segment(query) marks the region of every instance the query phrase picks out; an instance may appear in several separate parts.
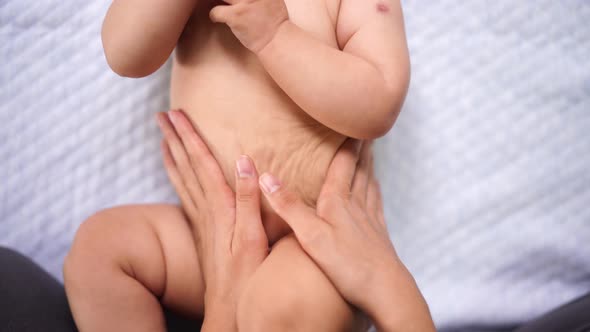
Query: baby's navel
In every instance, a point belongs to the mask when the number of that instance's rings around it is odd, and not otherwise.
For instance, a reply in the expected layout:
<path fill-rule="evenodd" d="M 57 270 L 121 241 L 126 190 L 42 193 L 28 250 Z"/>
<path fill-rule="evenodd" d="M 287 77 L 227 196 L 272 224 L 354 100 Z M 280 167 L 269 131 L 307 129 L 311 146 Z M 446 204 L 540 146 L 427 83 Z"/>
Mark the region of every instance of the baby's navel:
<path fill-rule="evenodd" d="M 382 1 L 379 1 L 376 5 L 376 10 L 380 13 L 388 13 L 390 10 L 389 5 Z"/>

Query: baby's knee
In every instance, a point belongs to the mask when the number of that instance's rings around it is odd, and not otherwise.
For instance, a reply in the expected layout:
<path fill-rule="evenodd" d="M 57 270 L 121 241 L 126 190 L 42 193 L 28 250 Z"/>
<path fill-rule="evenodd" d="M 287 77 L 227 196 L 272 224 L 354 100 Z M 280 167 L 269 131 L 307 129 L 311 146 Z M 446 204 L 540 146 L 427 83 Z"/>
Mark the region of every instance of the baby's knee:
<path fill-rule="evenodd" d="M 289 236 L 279 241 L 267 259 L 252 278 L 241 296 L 237 311 L 237 322 L 241 331 L 352 331 L 357 331 L 358 323 L 355 313 L 341 297 L 326 277 L 302 250 L 293 237 Z"/>
<path fill-rule="evenodd" d="M 237 312 L 237 322 L 240 331 L 250 332 L 257 331 L 309 331 L 315 329 L 310 329 L 302 324 L 306 322 L 305 303 L 302 294 L 286 288 L 282 288 L 272 283 L 264 285 L 258 283 L 246 289 L 240 300 Z"/>
<path fill-rule="evenodd" d="M 84 221 L 77 230 L 73 243 L 65 259 L 63 269 L 64 281 L 67 286 L 75 285 L 83 281 L 89 282 L 93 278 L 89 278 L 97 270 L 101 271 L 108 267 L 117 267 L 120 253 L 115 249 L 121 233 L 115 229 L 113 210 L 107 209 L 96 213 Z"/>
<path fill-rule="evenodd" d="M 64 282 L 69 290 L 78 289 L 77 285 L 89 286 L 93 283 L 107 283 L 111 278 L 130 277 L 139 280 L 147 287 L 156 291 L 163 286 L 160 281 L 166 278 L 151 265 L 160 264 L 162 253 L 157 243 L 159 243 L 156 235 L 147 225 L 140 223 L 141 215 L 131 207 L 116 207 L 101 211 L 93 215 L 83 222 L 77 232 L 71 248 L 65 259 L 63 268 Z M 150 275 L 146 273 L 146 269 L 155 272 Z M 146 280 L 140 280 L 141 276 L 147 276 Z"/>

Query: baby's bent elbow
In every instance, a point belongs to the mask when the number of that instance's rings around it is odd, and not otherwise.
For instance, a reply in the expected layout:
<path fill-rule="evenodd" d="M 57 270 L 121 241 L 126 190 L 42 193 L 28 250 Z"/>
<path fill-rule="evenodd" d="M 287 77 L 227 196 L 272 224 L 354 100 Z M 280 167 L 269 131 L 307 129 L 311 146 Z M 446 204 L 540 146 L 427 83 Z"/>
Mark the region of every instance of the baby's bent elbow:
<path fill-rule="evenodd" d="M 110 68 L 117 74 L 123 77 L 136 78 L 146 77 L 156 71 L 161 65 L 160 63 L 156 63 L 151 59 L 152 55 L 138 55 L 139 51 L 134 49 L 134 46 L 128 43 L 122 35 L 116 36 L 108 31 L 108 27 L 103 27 L 102 36 L 102 42 L 106 60 Z"/>
<path fill-rule="evenodd" d="M 365 140 L 371 140 L 379 138 L 386 135 L 392 128 L 401 110 L 403 103 L 403 97 L 400 102 L 398 98 L 384 97 L 379 101 L 372 105 L 372 111 L 370 114 L 370 120 L 366 121 L 363 130 L 354 138 Z"/>
<path fill-rule="evenodd" d="M 133 61 L 133 59 L 127 55 L 124 49 L 107 43 L 103 40 L 103 44 L 106 61 L 111 69 L 119 76 L 133 78 L 139 78 L 147 76 L 154 72 L 152 69 L 142 65 L 140 61 Z"/>
<path fill-rule="evenodd" d="M 372 124 L 369 126 L 367 139 L 375 139 L 386 135 L 392 128 L 403 106 L 409 85 L 409 68 L 406 73 L 398 76 L 396 81 L 390 83 L 384 88 L 375 105 L 375 111 Z"/>
<path fill-rule="evenodd" d="M 373 124 L 369 130 L 367 130 L 367 135 L 362 139 L 372 140 L 377 139 L 386 135 L 392 128 L 394 124 L 397 117 L 397 112 L 394 116 L 389 116 L 381 121 L 378 121 Z"/>

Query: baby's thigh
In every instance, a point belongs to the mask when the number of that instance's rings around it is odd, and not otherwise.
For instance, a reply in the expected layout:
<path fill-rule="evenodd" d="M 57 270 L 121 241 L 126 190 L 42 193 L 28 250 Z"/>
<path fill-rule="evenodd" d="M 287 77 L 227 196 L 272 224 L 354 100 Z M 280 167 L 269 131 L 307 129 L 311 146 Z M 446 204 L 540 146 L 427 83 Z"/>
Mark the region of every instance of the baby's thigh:
<path fill-rule="evenodd" d="M 367 321 L 345 301 L 320 269 L 303 250 L 294 237 L 290 235 L 281 239 L 276 243 L 267 259 L 263 263 L 252 278 L 240 301 L 238 309 L 238 323 L 240 330 L 247 331 L 359 331 L 366 330 Z"/>
<path fill-rule="evenodd" d="M 180 207 L 174 205 L 154 204 L 152 205 L 130 205 L 111 208 L 97 213 L 84 222 L 78 231 L 75 240 L 64 267 L 64 279 L 87 279 L 93 276 L 76 276 L 76 271 L 85 270 L 83 265 L 87 262 L 93 266 L 91 270 L 98 274 L 97 266 L 104 266 L 105 271 L 109 266 L 116 266 L 105 273 L 122 273 L 138 281 L 168 308 L 193 317 L 201 317 L 203 310 L 203 297 L 204 289 L 195 244 L 189 224 Z M 82 284 L 91 280 L 80 280 Z"/>

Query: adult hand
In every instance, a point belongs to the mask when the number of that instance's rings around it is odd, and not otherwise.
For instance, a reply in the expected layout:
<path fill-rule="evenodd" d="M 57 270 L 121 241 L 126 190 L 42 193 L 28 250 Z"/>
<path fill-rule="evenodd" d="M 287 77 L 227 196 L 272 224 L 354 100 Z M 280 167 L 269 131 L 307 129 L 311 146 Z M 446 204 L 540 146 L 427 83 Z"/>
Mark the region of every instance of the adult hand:
<path fill-rule="evenodd" d="M 247 156 L 241 156 L 236 163 L 236 194 L 229 187 L 217 162 L 202 139 L 198 136 L 190 122 L 181 111 L 175 110 L 168 113 L 158 113 L 158 121 L 165 138 L 162 145 L 165 166 L 170 179 L 178 194 L 193 230 L 205 284 L 205 317 L 202 331 L 237 331 L 235 316 L 238 298 L 250 277 L 268 254 L 268 241 L 262 225 L 260 210 L 260 192 L 258 188 L 258 174 L 252 161 Z"/>
<path fill-rule="evenodd" d="M 361 149 L 359 143 L 350 139 L 345 142 L 332 161 L 319 197 L 316 210 L 309 207 L 294 193 L 287 190 L 278 179 L 269 174 L 263 174 L 260 178 L 260 185 L 272 208 L 290 225 L 302 247 L 313 259 L 333 283 L 345 299 L 368 314 L 380 330 L 389 331 L 434 331 L 434 326 L 426 303 L 417 287 L 413 278 L 398 257 L 388 235 L 384 218 L 380 191 L 373 175 L 372 155 L 369 144 L 364 144 Z"/>

